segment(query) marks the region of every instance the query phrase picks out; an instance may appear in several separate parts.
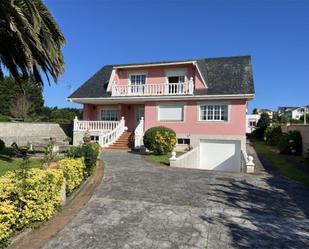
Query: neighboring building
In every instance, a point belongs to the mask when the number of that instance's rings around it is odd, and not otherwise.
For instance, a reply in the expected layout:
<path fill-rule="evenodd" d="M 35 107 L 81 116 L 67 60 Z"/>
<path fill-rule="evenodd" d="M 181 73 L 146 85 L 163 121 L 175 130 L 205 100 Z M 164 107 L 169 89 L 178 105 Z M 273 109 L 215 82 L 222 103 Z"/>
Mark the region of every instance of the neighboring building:
<path fill-rule="evenodd" d="M 261 115 L 263 113 L 267 113 L 271 120 L 272 118 L 273 120 L 274 112 L 272 110 L 268 109 L 255 109 L 257 110 L 257 114 Z"/>
<path fill-rule="evenodd" d="M 83 121 L 75 120 L 74 125 L 74 137 L 73 141 L 75 145 L 80 143 L 86 131 L 90 133 L 93 140 L 98 142 L 102 147 L 115 148 L 126 148 L 129 139 L 135 142 L 135 148 L 141 145 L 144 131 L 155 126 L 166 126 L 172 128 L 177 133 L 177 149 L 184 149 L 189 144 L 200 149 L 200 168 L 209 169 L 225 169 L 233 171 L 240 171 L 241 150 L 246 150 L 246 102 L 254 98 L 254 89 L 250 56 L 240 56 L 238 57 L 231 57 L 160 62 L 104 66 L 68 98 L 71 102 L 84 104 Z"/>
<path fill-rule="evenodd" d="M 246 117 L 246 133 L 250 134 L 251 133 L 256 129 L 257 125 L 258 122 L 260 118 L 260 114 L 247 114 Z"/>
<path fill-rule="evenodd" d="M 308 106 L 306 107 L 278 107 L 278 111 L 277 112 L 279 117 L 285 116 L 288 119 L 292 119 L 299 120 L 304 114 L 305 108 L 306 110 L 306 114 L 309 114 L 309 110 Z"/>

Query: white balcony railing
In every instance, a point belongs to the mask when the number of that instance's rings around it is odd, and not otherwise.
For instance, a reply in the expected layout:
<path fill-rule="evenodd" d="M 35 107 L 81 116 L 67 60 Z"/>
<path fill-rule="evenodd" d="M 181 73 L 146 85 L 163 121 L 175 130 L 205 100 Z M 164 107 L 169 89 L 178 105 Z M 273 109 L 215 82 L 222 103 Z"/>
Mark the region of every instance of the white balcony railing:
<path fill-rule="evenodd" d="M 112 87 L 112 96 L 145 96 L 168 95 L 188 95 L 193 94 L 194 87 L 194 83 L 192 77 L 190 80 L 183 83 L 165 83 L 159 84 L 161 83 L 154 84 L 132 85 L 118 85 L 114 83 Z"/>
<path fill-rule="evenodd" d="M 93 121 L 79 120 L 76 118 L 75 117 L 74 124 L 74 131 L 109 131 L 115 129 L 120 122 L 121 121 Z"/>
<path fill-rule="evenodd" d="M 74 122 L 74 131 L 73 144 L 77 145 L 78 144 L 82 142 L 81 140 L 83 136 L 84 136 L 86 132 L 90 134 L 92 136 L 98 136 L 99 138 L 98 142 L 101 147 L 106 147 L 116 141 L 127 128 L 125 125 L 125 121 L 123 116 L 120 121 L 88 121 L 80 120 L 79 121 L 77 117 L 75 117 Z"/>

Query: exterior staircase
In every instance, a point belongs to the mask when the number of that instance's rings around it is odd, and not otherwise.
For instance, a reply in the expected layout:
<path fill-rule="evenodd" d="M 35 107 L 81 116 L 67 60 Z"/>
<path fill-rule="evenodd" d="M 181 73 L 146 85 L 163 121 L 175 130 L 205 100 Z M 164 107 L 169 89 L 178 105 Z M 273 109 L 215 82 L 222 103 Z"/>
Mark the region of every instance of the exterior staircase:
<path fill-rule="evenodd" d="M 133 141 L 134 133 L 129 131 L 124 131 L 122 135 L 112 144 L 105 148 L 105 149 L 110 150 L 129 150 L 131 149 L 133 145 Z"/>

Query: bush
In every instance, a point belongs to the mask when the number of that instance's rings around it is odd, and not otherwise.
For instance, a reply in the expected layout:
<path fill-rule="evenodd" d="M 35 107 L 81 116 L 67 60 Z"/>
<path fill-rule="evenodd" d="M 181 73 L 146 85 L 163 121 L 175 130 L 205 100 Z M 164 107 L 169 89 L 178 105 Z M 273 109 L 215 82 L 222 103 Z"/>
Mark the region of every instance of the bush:
<path fill-rule="evenodd" d="M 79 158 L 83 156 L 82 147 L 80 146 L 73 146 L 69 148 L 66 152 L 66 156 L 70 158 Z"/>
<path fill-rule="evenodd" d="M 63 172 L 60 170 L 50 170 L 34 169 L 34 168 L 26 171 L 22 170 L 14 172 L 10 171 L 0 178 L 0 246 L 5 245 L 9 236 L 15 231 L 23 228 L 36 226 L 37 224 L 47 220 L 53 215 L 61 200 L 60 196 L 60 192 L 64 179 Z"/>
<path fill-rule="evenodd" d="M 299 131 L 290 131 L 290 132 L 283 134 L 282 135 L 279 141 L 278 147 L 280 151 L 280 153 L 284 154 L 288 154 L 301 155 L 302 153 L 302 139 L 301 135 Z"/>
<path fill-rule="evenodd" d="M 153 127 L 149 129 L 145 132 L 143 140 L 144 144 L 144 145 L 148 150 L 152 151 L 156 154 L 162 155 L 171 152 L 174 148 L 176 144 L 176 133 L 171 129 L 163 126 L 159 126 L 157 127 Z"/>
<path fill-rule="evenodd" d="M 4 141 L 0 139 L 0 152 L 1 152 L 5 149 L 5 145 Z"/>
<path fill-rule="evenodd" d="M 67 193 L 70 193 L 79 186 L 82 182 L 84 178 L 84 172 L 85 166 L 83 161 L 82 158 L 77 159 L 73 159 L 65 158 L 67 159 L 63 159 L 58 162 L 59 170 L 60 168 L 63 172 L 66 179 L 66 180 Z"/>
<path fill-rule="evenodd" d="M 281 127 L 279 126 L 270 126 L 272 127 L 268 127 L 265 131 L 266 143 L 270 145 L 274 146 L 278 145 L 280 138 L 282 135 Z"/>
<path fill-rule="evenodd" d="M 99 155 L 101 148 L 98 144 L 94 143 L 88 143 L 82 145 L 82 149 L 84 160 L 85 165 L 87 174 L 90 175 L 92 174 L 94 169 L 96 165 L 97 159 Z"/>

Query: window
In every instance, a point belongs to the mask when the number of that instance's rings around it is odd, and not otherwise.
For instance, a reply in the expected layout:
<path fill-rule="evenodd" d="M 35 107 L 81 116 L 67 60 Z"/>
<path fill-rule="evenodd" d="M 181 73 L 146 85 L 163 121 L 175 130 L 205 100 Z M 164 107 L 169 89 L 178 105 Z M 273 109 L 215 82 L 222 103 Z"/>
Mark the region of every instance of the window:
<path fill-rule="evenodd" d="M 118 119 L 118 110 L 112 109 L 111 110 L 105 109 L 106 110 L 101 110 L 101 120 L 106 121 L 117 121 Z"/>
<path fill-rule="evenodd" d="M 172 104 L 167 104 L 165 105 L 160 105 L 158 108 L 158 117 L 159 121 L 183 121 L 184 119 L 184 114 L 183 116 L 184 110 L 184 105 L 182 104 L 176 104 L 170 105 Z"/>
<path fill-rule="evenodd" d="M 99 136 L 91 136 L 91 142 L 95 143 L 99 143 Z"/>
<path fill-rule="evenodd" d="M 228 106 L 226 105 L 201 105 L 200 108 L 200 120 L 203 121 L 227 121 L 228 119 Z"/>
<path fill-rule="evenodd" d="M 131 85 L 142 85 L 146 83 L 146 74 L 130 74 L 130 81 Z"/>
<path fill-rule="evenodd" d="M 249 127 L 256 127 L 256 123 L 257 125 L 256 121 L 257 120 L 249 120 Z"/>
<path fill-rule="evenodd" d="M 188 138 L 178 138 L 177 140 L 177 144 L 180 145 L 189 145 L 190 143 L 190 139 Z"/>

